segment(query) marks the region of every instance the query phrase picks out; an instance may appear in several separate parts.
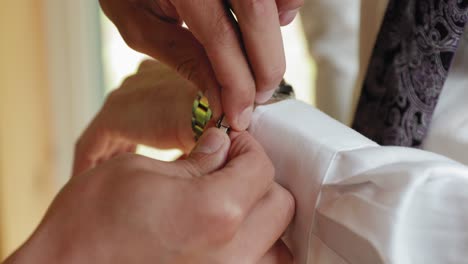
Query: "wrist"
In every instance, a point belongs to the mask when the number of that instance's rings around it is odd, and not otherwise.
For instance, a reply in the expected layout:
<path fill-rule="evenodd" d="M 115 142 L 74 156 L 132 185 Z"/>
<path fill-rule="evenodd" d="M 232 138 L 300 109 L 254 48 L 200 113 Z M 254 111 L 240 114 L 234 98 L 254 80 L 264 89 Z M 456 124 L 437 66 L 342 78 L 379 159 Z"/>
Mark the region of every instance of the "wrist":
<path fill-rule="evenodd" d="M 53 232 L 42 230 L 40 226 L 28 240 L 11 255 L 7 258 L 3 264 L 27 264 L 31 263 L 40 264 L 71 263 L 69 264 L 78 263 L 86 263 L 78 259 L 79 255 L 73 253 L 71 249 L 70 243 L 60 240 L 60 236 L 58 236 Z"/>
<path fill-rule="evenodd" d="M 52 263 L 50 264 L 58 263 L 62 263 L 61 259 L 55 252 L 54 248 L 53 243 L 36 243 L 34 236 L 33 236 L 20 247 L 2 263 L 5 264 L 19 264 L 34 263 L 39 264 Z"/>

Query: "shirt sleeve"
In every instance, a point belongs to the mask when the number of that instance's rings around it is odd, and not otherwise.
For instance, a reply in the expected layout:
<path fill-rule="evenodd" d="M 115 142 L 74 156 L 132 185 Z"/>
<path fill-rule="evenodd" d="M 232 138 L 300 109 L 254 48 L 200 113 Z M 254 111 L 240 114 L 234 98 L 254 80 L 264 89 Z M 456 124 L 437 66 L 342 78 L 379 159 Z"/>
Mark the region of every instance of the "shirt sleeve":
<path fill-rule="evenodd" d="M 259 107 L 255 111 L 250 131 L 262 144 L 275 165 L 277 181 L 292 192 L 296 200 L 296 215 L 286 235 L 287 244 L 291 248 L 298 264 L 362 263 L 462 263 L 468 259 L 468 190 L 468 168 L 443 156 L 416 149 L 380 146 L 308 105 L 294 100 L 288 100 L 275 104 Z"/>

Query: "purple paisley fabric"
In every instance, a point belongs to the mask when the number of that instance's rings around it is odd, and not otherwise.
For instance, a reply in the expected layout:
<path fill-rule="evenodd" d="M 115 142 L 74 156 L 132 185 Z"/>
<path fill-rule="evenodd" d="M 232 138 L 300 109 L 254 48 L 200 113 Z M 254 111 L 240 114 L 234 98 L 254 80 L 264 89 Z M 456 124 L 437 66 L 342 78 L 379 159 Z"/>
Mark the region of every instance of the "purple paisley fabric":
<path fill-rule="evenodd" d="M 422 143 L 430 123 L 432 115 L 450 68 L 456 50 L 463 33 L 468 17 L 468 0 L 390 0 L 372 55 L 364 82 L 353 125 L 354 129 L 382 145 L 389 145 L 418 147 Z"/>

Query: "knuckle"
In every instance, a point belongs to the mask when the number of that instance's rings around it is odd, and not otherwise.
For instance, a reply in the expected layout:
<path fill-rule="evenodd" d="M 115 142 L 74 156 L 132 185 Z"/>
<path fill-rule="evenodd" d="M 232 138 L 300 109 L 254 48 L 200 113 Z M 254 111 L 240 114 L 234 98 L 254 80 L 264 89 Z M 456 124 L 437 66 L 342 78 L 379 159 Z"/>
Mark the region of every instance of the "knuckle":
<path fill-rule="evenodd" d="M 176 71 L 182 76 L 188 80 L 192 82 L 195 82 L 198 77 L 199 74 L 198 74 L 201 69 L 199 60 L 194 58 L 189 58 L 179 63 L 176 67 Z"/>
<path fill-rule="evenodd" d="M 277 0 L 277 7 L 279 11 L 286 11 L 295 10 L 300 8 L 304 5 L 305 1 L 303 0 Z"/>
<path fill-rule="evenodd" d="M 108 174 L 111 179 L 114 183 L 119 183 L 125 185 L 124 189 L 131 189 L 134 196 L 139 197 L 139 193 L 140 194 L 146 193 L 141 191 L 143 191 L 151 187 L 154 179 L 155 179 L 154 174 L 151 174 L 151 169 L 148 165 L 148 158 L 138 155 L 131 153 L 122 153 L 109 161 L 106 165 Z"/>
<path fill-rule="evenodd" d="M 109 92 L 105 97 L 104 103 L 102 108 L 104 109 L 106 106 L 118 100 L 119 96 L 120 92 L 121 94 L 121 89 L 122 87 L 126 87 L 130 77 L 128 77 L 122 82 L 121 87 L 120 87 Z"/>
<path fill-rule="evenodd" d="M 225 244 L 232 240 L 236 233 L 239 226 L 240 226 L 242 219 L 241 209 L 229 202 L 220 202 L 220 200 L 215 201 L 212 198 L 211 202 L 206 202 L 201 214 L 200 222 L 201 224 L 201 230 L 205 236 L 209 244 Z"/>
<path fill-rule="evenodd" d="M 130 75 L 123 80 L 119 88 L 113 90 L 108 94 L 114 97 L 118 97 L 118 94 L 122 93 L 120 88 L 127 89 L 132 88 L 136 86 L 135 84 L 138 82 L 139 78 L 137 75 Z"/>
<path fill-rule="evenodd" d="M 113 90 L 106 95 L 103 105 L 98 115 L 105 115 L 105 113 L 111 112 L 116 110 L 120 108 L 115 106 L 119 106 L 122 102 L 122 100 L 126 97 L 122 95 L 124 94 L 125 87 L 130 86 L 128 85 L 129 79 L 132 77 L 128 77 L 122 82 L 121 87 L 118 88 Z"/>
<path fill-rule="evenodd" d="M 254 163 L 257 165 L 263 164 L 263 157 L 262 153 L 258 150 L 258 147 L 257 142 L 254 141 L 251 135 L 247 132 L 243 131 L 244 132 L 241 132 L 233 139 L 231 144 L 230 155 L 234 156 L 238 155 L 242 153 L 246 153 L 253 152 L 252 155 L 256 157 L 256 160 L 258 157 L 258 162 Z"/>
<path fill-rule="evenodd" d="M 285 64 L 283 61 L 275 66 L 266 68 L 258 73 L 256 80 L 257 90 L 258 91 L 264 91 L 269 90 L 278 86 L 283 78 L 286 69 Z"/>
<path fill-rule="evenodd" d="M 232 23 L 224 12 L 218 12 L 215 16 L 214 25 L 212 29 L 212 34 L 203 41 L 202 44 L 209 53 L 211 49 L 227 48 L 232 48 L 237 46 L 236 33 L 235 29 Z"/>
<path fill-rule="evenodd" d="M 305 4 L 305 0 L 296 0 L 294 1 L 296 5 L 295 6 L 296 8 L 300 8 L 301 7 Z"/>
<path fill-rule="evenodd" d="M 244 89 L 244 91 L 242 91 L 246 96 L 248 98 L 253 98 L 255 94 L 256 87 L 255 82 L 251 81 L 253 82 L 246 82 L 245 86 L 244 87 L 242 83 L 239 83 L 239 85 L 237 87 Z M 251 103 L 250 101 L 249 103 Z"/>
<path fill-rule="evenodd" d="M 197 162 L 196 162 L 191 159 L 187 159 L 185 160 L 181 160 L 179 161 L 182 166 L 184 169 L 183 171 L 192 177 L 197 179 L 203 176 L 201 172 L 202 172 L 202 170 L 201 165 Z M 191 154 L 194 155 L 196 154 Z"/>
<path fill-rule="evenodd" d="M 214 213 L 209 216 L 209 222 L 211 223 L 211 227 L 214 231 L 211 232 L 211 238 L 210 236 L 211 242 L 216 244 L 220 243 L 226 243 L 232 240 L 235 234 L 240 223 L 240 219 L 241 219 L 239 211 L 235 209 L 231 208 L 229 209 L 225 208 Z"/>
<path fill-rule="evenodd" d="M 133 165 L 134 161 L 134 158 L 130 155 L 126 154 L 122 154 L 114 158 L 113 161 L 116 165 L 113 167 L 116 168 L 118 170 L 122 168 L 129 167 L 127 166 Z"/>
<path fill-rule="evenodd" d="M 286 210 L 287 208 L 286 212 L 288 212 L 288 216 L 292 216 L 294 214 L 295 208 L 295 200 L 292 194 L 284 189 L 283 190 L 283 201 L 285 202 Z"/>
<path fill-rule="evenodd" d="M 258 172 L 256 175 L 260 177 L 261 177 L 261 182 L 262 180 L 264 186 L 272 186 L 277 183 L 275 183 L 275 171 L 273 166 L 265 165 L 263 166 L 258 168 Z"/>
<path fill-rule="evenodd" d="M 224 72 L 221 76 L 217 76 L 219 80 L 218 80 L 223 89 L 226 89 L 234 91 L 240 95 L 244 95 L 241 93 L 245 93 L 249 95 L 255 93 L 255 84 L 254 77 L 249 70 L 244 71 L 242 68 L 242 71 L 238 70 L 235 75 L 233 72 Z"/>
<path fill-rule="evenodd" d="M 258 161 L 257 164 L 259 164 L 258 170 L 261 172 L 268 181 L 273 182 L 274 180 L 275 172 L 275 168 L 271 160 L 270 159 L 263 150 L 264 149 L 260 149 L 261 147 L 260 146 L 258 150 L 257 151 L 256 157 Z"/>
<path fill-rule="evenodd" d="M 94 153 L 90 153 L 90 148 L 91 150 L 94 143 L 95 145 L 98 138 L 96 138 L 95 134 L 91 132 L 91 126 L 93 125 L 94 121 L 85 129 L 85 130 L 80 136 L 74 145 L 74 150 L 75 158 L 79 156 L 80 156 L 80 158 L 90 159 L 92 157 L 88 157 Z"/>
<path fill-rule="evenodd" d="M 258 174 L 263 176 L 265 182 L 270 183 L 270 184 L 274 182 L 275 170 L 275 169 L 271 161 L 262 153 L 262 154 L 257 155 L 258 160 L 258 164 L 261 164 L 257 169 L 259 173 Z"/>
<path fill-rule="evenodd" d="M 142 61 L 138 67 L 137 73 L 138 72 L 149 70 L 151 69 L 160 67 L 160 63 L 158 61 L 151 59 L 146 59 Z"/>
<path fill-rule="evenodd" d="M 255 97 L 256 90 L 256 86 L 253 78 L 248 80 L 243 78 L 239 79 L 234 78 L 234 75 L 230 76 L 226 76 L 224 79 L 219 78 L 219 82 L 221 87 L 221 92 L 223 104 L 223 107 L 227 115 L 234 114 L 239 110 L 245 109 L 253 104 Z"/>
<path fill-rule="evenodd" d="M 241 153 L 248 153 L 250 159 L 256 161 L 251 165 L 250 169 L 253 175 L 259 175 L 264 182 L 271 183 L 274 181 L 275 169 L 272 162 L 263 149 L 263 147 L 247 132 L 242 132 L 234 138 L 231 144 L 230 155 L 235 156 Z"/>
<path fill-rule="evenodd" d="M 295 207 L 295 200 L 292 194 L 284 188 L 280 186 L 281 185 L 275 183 L 275 187 L 274 188 L 275 190 L 273 195 L 277 197 L 276 198 L 278 206 L 282 208 L 282 210 L 281 210 L 284 214 L 284 216 L 285 220 L 289 222 L 293 215 L 294 215 Z"/>
<path fill-rule="evenodd" d="M 127 45 L 131 48 L 137 51 L 144 51 L 145 44 L 146 38 L 144 32 L 143 32 L 136 26 L 131 21 L 119 29 L 122 37 Z"/>
<path fill-rule="evenodd" d="M 260 15 L 266 12 L 267 8 L 268 8 L 267 5 L 272 1 L 268 0 L 243 0 L 242 2 L 247 10 L 249 10 L 255 14 Z"/>
<path fill-rule="evenodd" d="M 141 156 L 130 153 L 124 153 L 120 155 L 119 155 L 113 159 L 113 162 L 117 165 L 113 167 L 118 171 L 122 171 L 135 170 L 142 169 L 146 167 L 146 158 L 145 158 Z"/>
<path fill-rule="evenodd" d="M 304 5 L 305 1 L 306 0 L 290 0 L 286 2 L 284 4 L 288 10 L 295 10 L 300 8 Z M 280 10 L 280 7 L 279 8 Z"/>
<path fill-rule="evenodd" d="M 272 182 L 274 181 L 275 171 L 275 169 L 271 161 L 267 158 L 265 158 L 265 164 L 263 169 L 262 170 L 265 174 L 267 179 Z"/>

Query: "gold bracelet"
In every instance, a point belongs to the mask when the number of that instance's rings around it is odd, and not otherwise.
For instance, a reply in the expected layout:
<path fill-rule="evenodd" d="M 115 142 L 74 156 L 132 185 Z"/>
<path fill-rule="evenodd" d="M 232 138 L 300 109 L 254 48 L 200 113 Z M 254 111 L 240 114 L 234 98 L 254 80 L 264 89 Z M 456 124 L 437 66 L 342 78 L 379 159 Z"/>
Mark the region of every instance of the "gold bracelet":
<path fill-rule="evenodd" d="M 193 104 L 192 111 L 192 129 L 194 133 L 195 139 L 197 141 L 202 134 L 206 126 L 211 119 L 212 117 L 212 112 L 209 106 L 209 102 L 207 98 L 200 92 L 199 92 Z"/>
<path fill-rule="evenodd" d="M 200 92 L 199 92 L 193 104 L 192 113 L 192 129 L 195 136 L 195 140 L 198 140 L 203 133 L 206 126 L 212 118 L 212 112 L 209 106 L 208 99 Z M 295 97 L 293 87 L 287 83 L 283 79 L 281 83 L 275 91 L 271 99 L 264 104 L 269 104 L 288 99 Z M 227 133 L 229 133 L 231 129 L 229 125 L 225 119 L 224 113 L 216 123 L 216 127 L 222 130 Z"/>

